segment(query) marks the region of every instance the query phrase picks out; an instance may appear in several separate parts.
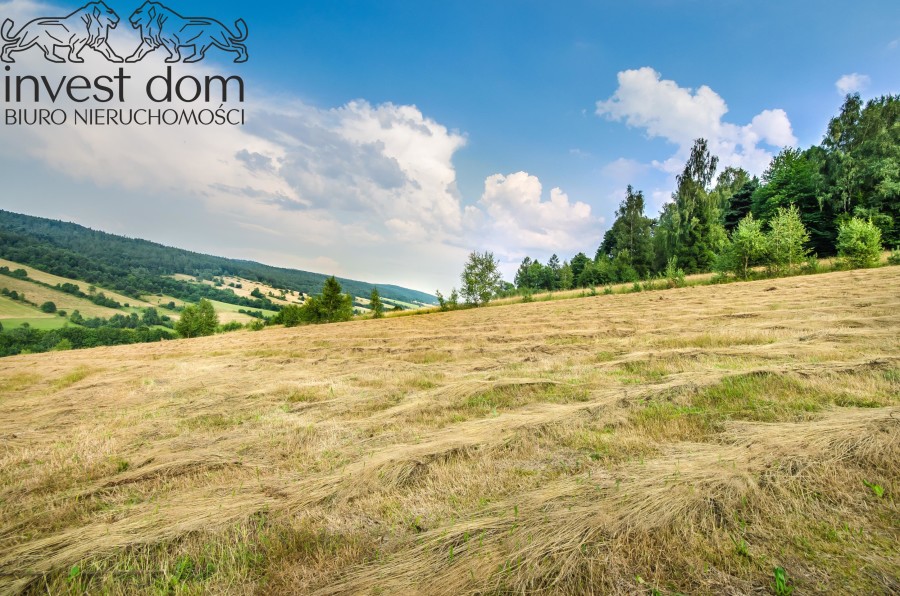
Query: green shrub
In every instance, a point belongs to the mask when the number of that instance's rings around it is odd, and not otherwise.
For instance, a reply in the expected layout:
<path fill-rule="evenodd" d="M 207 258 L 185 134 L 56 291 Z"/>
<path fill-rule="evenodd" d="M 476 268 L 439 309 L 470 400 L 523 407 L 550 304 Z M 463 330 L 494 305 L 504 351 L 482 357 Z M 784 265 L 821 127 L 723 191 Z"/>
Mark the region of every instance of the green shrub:
<path fill-rule="evenodd" d="M 752 266 L 758 263 L 765 254 L 767 249 L 767 239 L 762 230 L 762 222 L 753 218 L 752 213 L 748 215 L 740 221 L 732 233 L 730 240 L 717 262 L 717 269 L 724 272 L 730 272 L 744 279 L 749 277 Z"/>
<path fill-rule="evenodd" d="M 668 288 L 680 288 L 685 287 L 686 283 L 684 270 L 677 267 L 677 258 L 674 255 L 667 260 L 667 265 L 664 275 Z"/>
<path fill-rule="evenodd" d="M 56 312 L 57 308 L 54 302 L 49 301 L 44 303 L 40 306 L 40 310 L 45 313 L 51 314 Z"/>
<path fill-rule="evenodd" d="M 838 255 L 850 266 L 856 268 L 865 268 L 877 265 L 880 259 L 881 249 L 881 230 L 871 222 L 855 217 L 840 225 L 837 240 Z"/>
<path fill-rule="evenodd" d="M 769 223 L 770 230 L 766 237 L 767 259 L 767 264 L 772 272 L 779 274 L 789 273 L 797 266 L 805 261 L 809 252 L 804 246 L 811 239 L 801 219 L 800 213 L 796 205 L 791 205 L 789 209 L 779 208 L 775 216 Z"/>
<path fill-rule="evenodd" d="M 887 261 L 889 265 L 900 265 L 900 247 L 895 247 L 891 252 L 889 256 Z"/>
<path fill-rule="evenodd" d="M 175 329 L 182 337 L 189 338 L 213 335 L 216 331 L 219 324 L 217 315 L 211 302 L 206 299 L 201 299 L 198 304 L 185 306 L 182 312 L 179 320 L 175 325 Z"/>
<path fill-rule="evenodd" d="M 50 351 L 67 351 L 73 349 L 73 345 L 71 341 L 63 337 Z"/>

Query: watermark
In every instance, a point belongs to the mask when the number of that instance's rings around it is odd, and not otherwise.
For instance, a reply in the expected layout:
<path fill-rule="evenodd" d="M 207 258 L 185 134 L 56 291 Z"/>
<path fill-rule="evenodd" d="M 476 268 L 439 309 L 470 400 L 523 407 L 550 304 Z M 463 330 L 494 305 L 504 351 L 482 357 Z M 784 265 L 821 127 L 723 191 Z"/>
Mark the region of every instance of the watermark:
<path fill-rule="evenodd" d="M 69 124 L 80 126 L 237 126 L 245 124 L 244 108 L 234 106 L 245 101 L 244 79 L 235 75 L 175 76 L 171 64 L 178 63 L 192 64 L 202 61 L 211 49 L 234 55 L 233 62 L 240 64 L 248 61 L 248 50 L 245 44 L 249 31 L 244 19 L 236 19 L 233 30 L 214 18 L 185 16 L 158 2 L 146 2 L 130 15 L 128 22 L 140 34 L 140 44 L 125 59 L 109 44 L 109 32 L 118 26 L 121 19 L 114 9 L 101 1 L 89 3 L 66 16 L 35 18 L 17 29 L 12 19 L 5 19 L 0 27 L 0 61 L 4 62 L 2 97 L 6 104 L 2 122 L 6 126 L 58 126 Z M 109 62 L 121 64 L 114 73 L 94 76 L 74 75 L 51 76 L 16 72 L 14 66 L 18 53 L 41 51 L 47 61 L 54 64 L 83 63 L 86 50 L 96 52 Z M 138 76 L 131 66 L 157 50 L 165 53 L 166 70 L 157 74 Z M 154 108 L 128 108 L 129 101 L 156 104 Z M 210 104 L 196 110 L 191 104 L 197 103 Z M 58 104 L 79 104 L 72 109 Z M 24 103 L 39 106 L 25 108 Z"/>

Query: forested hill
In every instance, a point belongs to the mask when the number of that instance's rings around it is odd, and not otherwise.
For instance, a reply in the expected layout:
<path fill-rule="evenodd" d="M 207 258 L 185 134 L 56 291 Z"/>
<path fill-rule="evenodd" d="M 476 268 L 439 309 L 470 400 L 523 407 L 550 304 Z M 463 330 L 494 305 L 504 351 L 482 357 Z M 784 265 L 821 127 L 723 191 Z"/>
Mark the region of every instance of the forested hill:
<path fill-rule="evenodd" d="M 177 280 L 168 276 L 183 274 L 209 279 L 224 275 L 238 277 L 284 289 L 313 294 L 319 294 L 327 275 L 298 270 L 274 267 L 250 261 L 238 260 L 201 254 L 144 240 L 125 237 L 94 230 L 76 224 L 18 214 L 0 210 L 0 257 L 65 277 L 77 279 L 110 288 L 136 298 L 143 294 L 160 293 L 184 299 L 195 299 L 199 290 L 218 300 L 237 303 L 230 291 Z M 433 295 L 392 285 L 377 285 L 379 293 L 385 298 L 407 302 L 437 303 Z M 357 296 L 368 296 L 375 284 L 339 278 L 344 292 Z"/>

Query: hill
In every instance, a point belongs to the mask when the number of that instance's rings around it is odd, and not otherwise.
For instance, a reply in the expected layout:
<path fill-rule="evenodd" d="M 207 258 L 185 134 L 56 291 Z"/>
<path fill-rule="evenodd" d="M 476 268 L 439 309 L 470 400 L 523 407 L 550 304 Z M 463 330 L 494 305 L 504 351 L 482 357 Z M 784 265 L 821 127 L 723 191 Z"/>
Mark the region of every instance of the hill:
<path fill-rule="evenodd" d="M 739 594 L 772 592 L 774 567 L 794 593 L 890 594 L 900 585 L 900 531 L 896 495 L 900 487 L 900 267 L 497 307 L 119 347 L 11 357 L 0 371 L 0 592 L 374 593 Z"/>
<path fill-rule="evenodd" d="M 147 294 L 162 294 L 193 302 L 202 297 L 254 308 L 263 308 L 267 306 L 236 295 L 228 289 L 193 283 L 172 277 L 178 274 L 210 280 L 216 277 L 230 276 L 257 282 L 280 289 L 318 295 L 327 276 L 298 270 L 274 267 L 250 261 L 230 259 L 196 253 L 143 240 L 124 237 L 90 229 L 76 224 L 12 213 L 0 209 L 0 258 L 29 265 L 53 274 L 105 286 L 134 298 Z M 378 286 L 382 297 L 407 303 L 436 304 L 434 296 L 418 291 L 387 284 Z M 345 292 L 361 297 L 368 297 L 375 284 L 354 280 L 339 278 Z"/>

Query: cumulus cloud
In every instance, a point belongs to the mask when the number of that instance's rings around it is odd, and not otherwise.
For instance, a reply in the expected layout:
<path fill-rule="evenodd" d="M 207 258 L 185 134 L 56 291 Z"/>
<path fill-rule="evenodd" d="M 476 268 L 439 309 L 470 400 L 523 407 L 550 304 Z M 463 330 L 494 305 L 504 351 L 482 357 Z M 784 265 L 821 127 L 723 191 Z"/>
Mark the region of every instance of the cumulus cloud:
<path fill-rule="evenodd" d="M 644 129 L 650 138 L 662 138 L 679 147 L 676 154 L 665 160 L 658 161 L 653 164 L 668 173 L 677 173 L 682 167 L 694 140 L 700 137 L 707 138 L 713 153 L 719 156 L 721 165 L 742 167 L 755 174 L 762 173 L 774 155 L 768 147 L 779 148 L 797 143 L 788 115 L 781 109 L 765 110 L 753 118 L 749 124 L 739 125 L 725 121 L 728 107 L 724 99 L 705 84 L 696 90 L 680 86 L 674 81 L 662 79 L 661 74 L 649 67 L 618 73 L 618 88 L 608 100 L 596 102 L 596 113 L 614 121 L 623 121 L 629 126 Z"/>
<path fill-rule="evenodd" d="M 360 99 L 329 111 L 307 106 L 297 106 L 291 111 L 267 108 L 257 116 L 251 130 L 263 138 L 278 139 L 283 152 L 275 171 L 292 187 L 295 204 L 278 200 L 283 207 L 325 209 L 350 215 L 366 215 L 379 218 L 396 238 L 414 241 L 460 233 L 462 224 L 461 199 L 456 188 L 456 171 L 451 159 L 466 144 L 465 137 L 428 118 L 417 107 L 388 104 L 374 106 Z M 252 163 L 266 163 L 255 157 Z"/>
<path fill-rule="evenodd" d="M 584 202 L 574 202 L 559 188 L 550 189 L 549 200 L 544 200 L 542 184 L 538 178 L 525 172 L 518 172 L 507 175 L 496 174 L 486 178 L 484 192 L 478 204 L 487 214 L 485 236 L 490 239 L 496 249 L 511 258 L 520 257 L 529 251 L 537 251 L 541 253 L 562 252 L 578 250 L 599 240 L 603 219 L 593 216 L 591 207 Z"/>
<path fill-rule="evenodd" d="M 835 86 L 839 93 L 843 95 L 850 94 L 862 91 L 867 88 L 871 81 L 870 77 L 868 75 L 856 73 L 852 73 L 841 76 L 836 82 Z"/>

